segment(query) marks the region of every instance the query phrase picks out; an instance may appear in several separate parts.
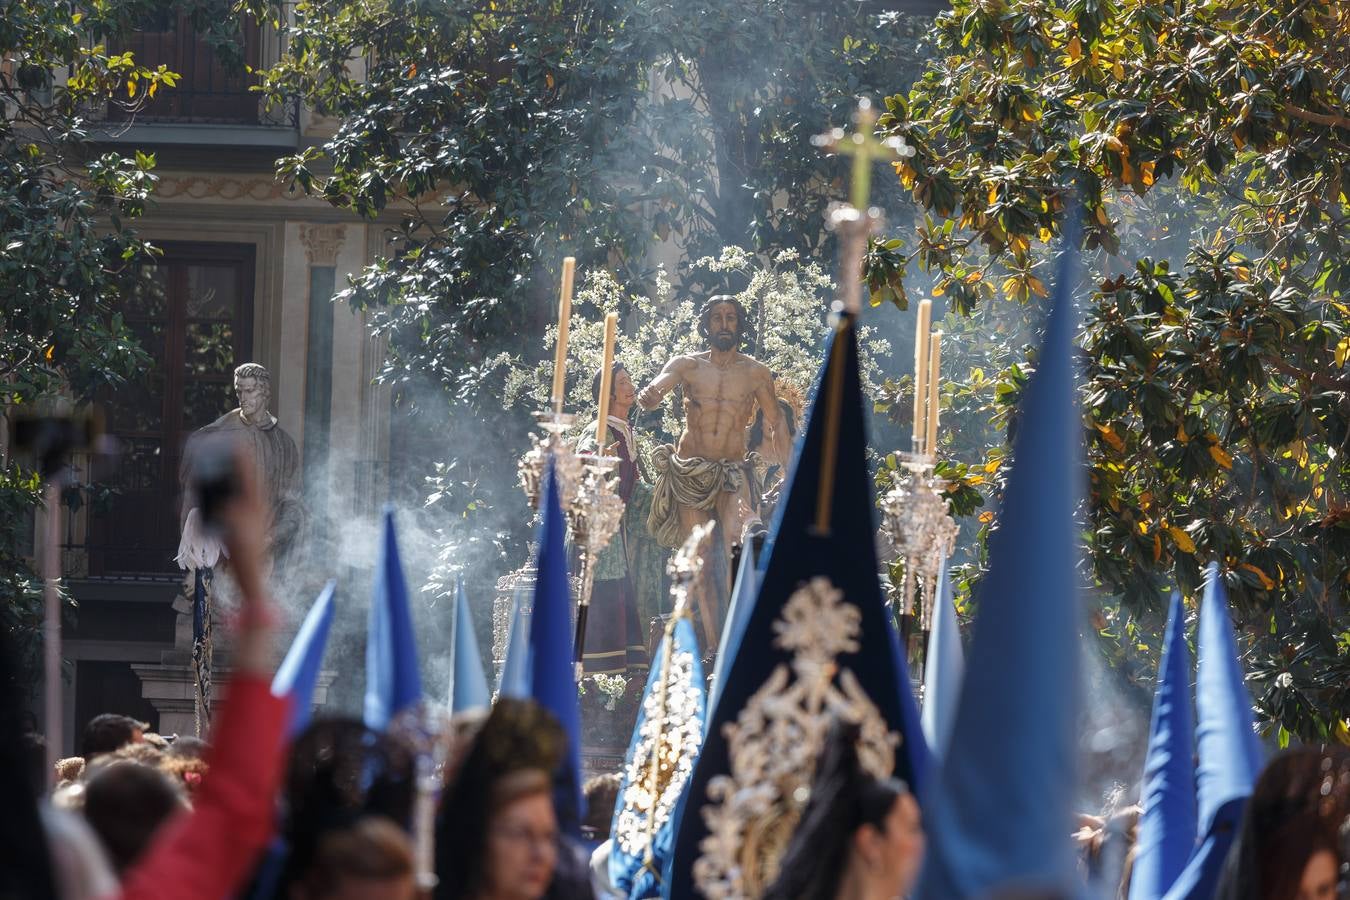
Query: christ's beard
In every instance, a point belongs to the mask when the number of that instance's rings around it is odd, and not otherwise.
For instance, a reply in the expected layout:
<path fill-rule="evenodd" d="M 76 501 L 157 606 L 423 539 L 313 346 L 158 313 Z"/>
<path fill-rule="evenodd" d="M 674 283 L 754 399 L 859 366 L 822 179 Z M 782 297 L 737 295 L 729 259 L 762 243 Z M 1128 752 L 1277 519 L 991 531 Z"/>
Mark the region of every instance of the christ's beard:
<path fill-rule="evenodd" d="M 730 332 L 720 332 L 713 336 L 712 342 L 715 349 L 725 352 L 734 349 L 738 342 L 738 334 Z"/>

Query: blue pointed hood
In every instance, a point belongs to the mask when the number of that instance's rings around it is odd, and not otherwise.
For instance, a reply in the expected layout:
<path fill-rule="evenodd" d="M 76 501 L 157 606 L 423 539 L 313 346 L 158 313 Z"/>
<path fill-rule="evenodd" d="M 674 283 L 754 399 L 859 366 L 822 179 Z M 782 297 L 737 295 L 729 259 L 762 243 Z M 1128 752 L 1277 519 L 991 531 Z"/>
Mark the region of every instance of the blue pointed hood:
<path fill-rule="evenodd" d="M 364 723 L 372 729 L 384 730 L 396 714 L 419 701 L 422 695 L 416 641 L 406 581 L 399 554 L 393 507 L 388 505 L 385 509 L 381 554 L 377 570 L 368 622 L 366 664 L 366 685 L 364 703 Z"/>
<path fill-rule="evenodd" d="M 721 693 L 721 681 L 726 661 L 733 655 L 754 602 L 759 580 L 756 564 L 756 555 L 753 543 L 747 541 L 743 547 L 733 592 L 720 638 L 711 684 L 711 697 L 707 706 L 710 710 Z"/>
<path fill-rule="evenodd" d="M 1208 568 L 1205 589 L 1199 616 L 1196 700 L 1197 726 L 1197 768 L 1198 844 L 1187 866 L 1167 894 L 1168 900 L 1207 900 L 1212 897 L 1226 857 L 1240 825 L 1242 813 L 1263 764 L 1263 754 L 1254 730 L 1254 718 L 1234 635 L 1226 594 L 1217 565 L 1212 562 Z"/>
<path fill-rule="evenodd" d="M 925 666 L 924 699 L 922 714 L 923 731 L 928 745 L 936 760 L 941 759 L 954 725 L 964 669 L 964 657 L 945 555 L 941 565 L 935 600 L 935 607 Z"/>
<path fill-rule="evenodd" d="M 313 704 L 313 697 L 334 615 L 335 582 L 330 580 L 312 605 L 274 677 L 271 690 L 274 696 L 291 698 L 291 717 L 287 735 L 294 736 L 304 729 L 310 720 Z"/>
<path fill-rule="evenodd" d="M 800 684 L 799 666 L 809 653 L 822 653 L 834 660 L 826 669 L 830 689 L 864 694 L 874 722 L 899 739 L 892 756 L 894 774 L 921 789 L 910 755 L 921 743 L 906 662 L 893 635 L 881 590 L 875 546 L 875 502 L 866 459 L 867 438 L 854 322 L 846 316 L 832 334 L 788 481 L 767 546 L 760 587 L 723 665 L 715 707 L 709 711 L 704 744 L 684 798 L 665 896 L 694 897 L 694 867 L 706 851 L 700 846 L 708 832 L 708 816 L 732 801 L 722 777 L 747 778 L 744 731 L 733 754 L 725 729 L 738 723 L 753 729 L 766 711 L 763 691 L 777 691 L 781 681 Z"/>
<path fill-rule="evenodd" d="M 1070 236 L 1060 257 L 1054 294 L 1037 365 L 1018 408 L 1012 463 L 996 529 L 989 538 L 989 567 L 975 594 L 976 615 L 956 719 L 935 790 L 925 811 L 929 848 L 917 895 L 926 900 L 958 900 L 986 896 L 1002 888 L 1075 894 L 1081 892 L 1071 841 L 1076 784 L 1082 611 L 1077 571 L 1081 540 L 1074 516 L 1086 476 L 1082 442 L 1082 417 L 1075 386 L 1073 293 L 1078 241 Z"/>
<path fill-rule="evenodd" d="M 1196 703 L 1198 715 L 1197 739 L 1199 762 L 1197 775 L 1199 827 L 1202 833 L 1211 830 L 1227 804 L 1249 797 L 1263 764 L 1263 754 L 1255 733 L 1252 707 L 1236 645 L 1226 593 L 1217 564 L 1211 563 L 1208 569 L 1204 595 L 1199 617 Z"/>
<path fill-rule="evenodd" d="M 1142 812 L 1139 822 L 1130 887 L 1130 900 L 1155 900 L 1170 889 L 1184 869 L 1196 845 L 1197 809 L 1194 758 L 1194 729 L 1191 699 L 1191 657 L 1185 634 L 1185 607 L 1179 592 L 1172 594 L 1153 705 L 1151 728 L 1141 791 Z"/>
<path fill-rule="evenodd" d="M 544 491 L 542 521 L 539 532 L 539 549 L 536 561 L 537 579 L 529 629 L 530 694 L 535 701 L 555 715 L 568 737 L 568 745 L 557 780 L 559 785 L 555 797 L 559 825 L 568 833 L 579 834 L 581 812 L 580 773 L 580 715 L 573 652 L 572 604 L 565 545 L 566 528 L 551 458 Z"/>
<path fill-rule="evenodd" d="M 456 611 L 453 627 L 453 640 L 454 656 L 451 675 L 450 706 L 452 714 L 472 709 L 486 708 L 490 705 L 491 697 L 475 632 L 462 577 L 456 577 Z"/>

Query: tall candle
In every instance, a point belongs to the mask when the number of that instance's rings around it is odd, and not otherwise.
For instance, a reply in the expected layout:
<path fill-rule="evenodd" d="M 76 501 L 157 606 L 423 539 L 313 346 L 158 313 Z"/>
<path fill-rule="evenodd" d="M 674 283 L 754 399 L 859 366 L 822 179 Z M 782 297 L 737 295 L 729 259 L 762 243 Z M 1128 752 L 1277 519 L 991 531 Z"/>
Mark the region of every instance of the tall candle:
<path fill-rule="evenodd" d="M 561 292 L 559 308 L 558 334 L 555 352 L 555 362 L 551 395 L 554 412 L 560 414 L 562 410 L 565 393 L 565 373 L 575 265 L 575 258 L 568 256 L 563 261 Z"/>
<path fill-rule="evenodd" d="M 912 450 L 916 453 L 924 452 L 923 441 L 926 434 L 926 421 L 927 377 L 929 369 L 928 344 L 931 319 L 931 300 L 925 299 L 920 302 L 918 309 L 915 336 L 915 354 L 914 377 L 915 386 L 914 405 L 914 419 L 912 435 Z"/>
<path fill-rule="evenodd" d="M 925 440 L 926 452 L 932 455 L 936 455 L 939 413 L 940 363 L 942 331 L 932 332 L 930 351 L 931 365 L 928 382 L 928 411 L 926 441 Z"/>
<path fill-rule="evenodd" d="M 605 455 L 607 432 L 607 422 L 612 390 L 612 375 L 615 339 L 617 322 L 617 313 L 609 312 L 605 320 L 603 361 L 601 372 L 599 407 L 597 426 L 597 454 Z"/>

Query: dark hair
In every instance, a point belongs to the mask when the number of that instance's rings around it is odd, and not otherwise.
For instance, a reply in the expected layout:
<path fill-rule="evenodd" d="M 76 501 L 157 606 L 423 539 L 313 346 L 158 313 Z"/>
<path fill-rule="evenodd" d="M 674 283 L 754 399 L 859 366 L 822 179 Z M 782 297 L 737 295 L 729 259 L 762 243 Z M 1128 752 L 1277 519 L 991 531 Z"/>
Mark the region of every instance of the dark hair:
<path fill-rule="evenodd" d="M 597 369 L 592 380 L 591 391 L 593 400 L 598 404 L 600 397 L 600 386 L 603 373 L 603 369 Z M 616 360 L 613 363 L 611 369 L 611 398 L 612 400 L 618 373 L 627 371 L 624 364 Z"/>
<path fill-rule="evenodd" d="M 117 760 L 97 768 L 85 785 L 84 816 L 106 849 L 117 873 L 122 873 L 141 856 L 160 827 L 175 813 L 186 808 L 182 795 L 168 775 L 153 767 L 130 760 Z"/>
<path fill-rule="evenodd" d="M 607 773 L 592 777 L 583 784 L 583 793 L 586 804 L 586 817 L 582 824 L 583 833 L 590 832 L 588 837 L 598 840 L 604 840 L 609 834 L 622 779 L 619 773 Z"/>
<path fill-rule="evenodd" d="M 149 730 L 149 725 L 124 715 L 105 713 L 95 717 L 86 725 L 82 737 L 80 755 L 87 760 L 99 754 L 114 752 L 132 741 L 136 731 L 144 732 Z"/>
<path fill-rule="evenodd" d="M 453 783 L 444 794 L 436 827 L 436 869 L 439 880 L 433 896 L 439 900 L 455 900 L 477 896 L 484 887 L 488 857 L 488 827 L 503 798 L 499 786 L 535 772 L 545 791 L 561 761 L 565 748 L 565 732 L 551 713 L 532 701 L 510 698 L 498 698 L 468 752 Z"/>
<path fill-rule="evenodd" d="M 31 732 L 26 732 L 19 737 L 29 774 L 29 779 L 33 792 L 33 796 L 39 798 L 45 795 L 47 786 L 51 773 L 48 769 L 46 760 L 47 748 L 45 737 Z"/>
<path fill-rule="evenodd" d="M 1226 860 L 1214 895 L 1225 900 L 1292 900 L 1297 896 L 1302 874 L 1309 860 L 1320 851 L 1328 851 L 1340 861 L 1336 829 L 1350 813 L 1350 754 L 1337 749 L 1300 748 L 1280 754 L 1270 761 L 1262 772 L 1243 811 L 1243 817 L 1234 845 Z"/>
<path fill-rule="evenodd" d="M 414 857 L 410 838 L 397 824 L 382 815 L 368 815 L 345 827 L 330 829 L 319 838 L 310 868 L 301 877 L 306 896 L 317 898 L 330 896 L 348 880 L 386 880 L 408 876 L 414 872 Z"/>
<path fill-rule="evenodd" d="M 20 656 L 15 651 L 12 636 L 8 629 L 0 628 L 0 797 L 4 797 L 4 811 L 0 818 L 0 890 L 0 896 L 40 900 L 55 900 L 57 894 L 46 834 L 39 815 L 39 804 L 34 800 L 48 782 L 45 764 L 42 778 L 34 784 L 27 751 L 19 738 L 27 728 L 19 668 Z"/>
<path fill-rule="evenodd" d="M 783 855 L 778 876 L 764 895 L 764 900 L 832 900 L 847 863 L 850 840 L 857 831 L 866 824 L 884 830 L 886 819 L 898 798 L 909 792 L 904 782 L 891 778 L 878 779 L 863 771 L 858 755 L 859 725 L 836 719 L 832 724 L 817 764 L 809 801 Z"/>
<path fill-rule="evenodd" d="M 350 828 L 367 816 L 380 815 L 406 828 L 410 828 L 415 789 L 413 752 L 404 742 L 389 734 L 375 731 L 351 718 L 326 718 L 311 723 L 294 741 L 287 769 L 283 833 L 290 846 L 286 883 L 301 879 L 311 868 L 326 836 L 336 830 Z"/>
<path fill-rule="evenodd" d="M 710 330 L 709 325 L 712 312 L 716 307 L 724 304 L 733 306 L 737 313 L 737 348 L 742 347 L 753 338 L 753 329 L 749 320 L 748 313 L 744 306 L 734 296 L 725 294 L 710 297 L 700 309 L 697 330 L 699 335 L 706 340 L 710 340 Z"/>

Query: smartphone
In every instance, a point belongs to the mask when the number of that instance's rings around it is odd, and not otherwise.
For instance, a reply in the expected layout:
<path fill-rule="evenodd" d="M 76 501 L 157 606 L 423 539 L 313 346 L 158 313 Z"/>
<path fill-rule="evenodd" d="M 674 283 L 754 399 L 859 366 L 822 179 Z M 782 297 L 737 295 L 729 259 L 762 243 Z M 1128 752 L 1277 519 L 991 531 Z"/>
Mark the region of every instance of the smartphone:
<path fill-rule="evenodd" d="M 241 487 L 236 465 L 236 449 L 239 442 L 224 434 L 202 436 L 191 450 L 190 488 L 204 528 L 209 533 L 219 536 L 224 530 L 222 515 L 227 505 L 240 491 Z"/>

